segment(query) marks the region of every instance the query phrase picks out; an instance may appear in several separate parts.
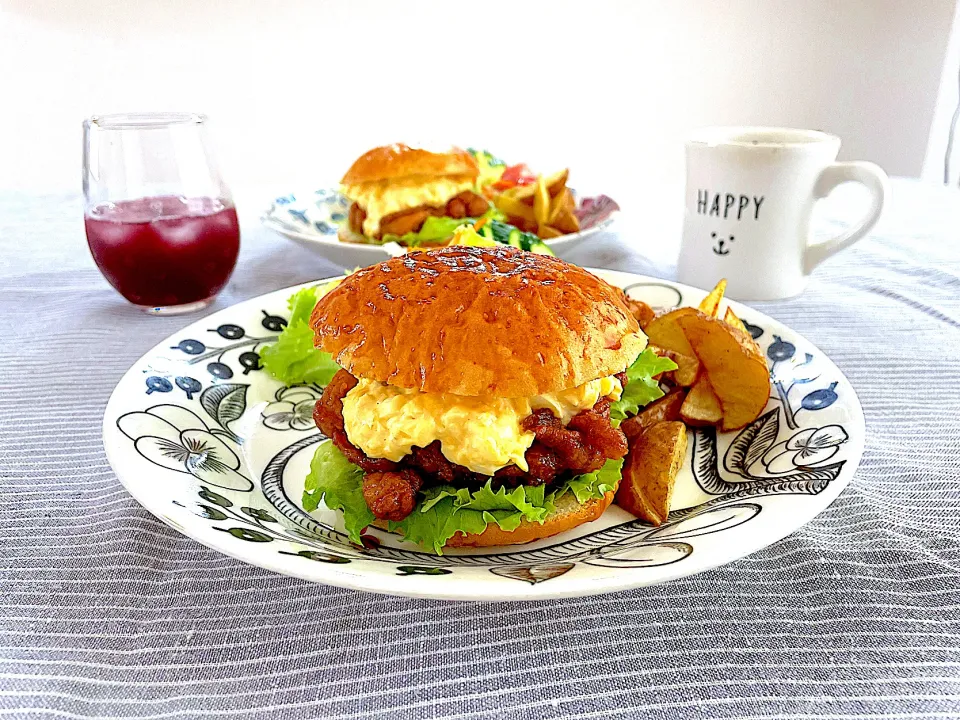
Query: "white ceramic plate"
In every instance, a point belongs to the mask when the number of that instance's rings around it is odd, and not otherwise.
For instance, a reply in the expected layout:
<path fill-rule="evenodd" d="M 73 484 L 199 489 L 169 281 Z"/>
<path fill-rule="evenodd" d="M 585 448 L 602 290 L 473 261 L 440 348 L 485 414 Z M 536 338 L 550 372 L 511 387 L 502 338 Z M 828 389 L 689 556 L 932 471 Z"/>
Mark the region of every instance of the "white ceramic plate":
<path fill-rule="evenodd" d="M 260 218 L 264 226 L 323 256 L 332 262 L 344 268 L 364 267 L 403 253 L 403 248 L 397 244 L 379 245 L 367 245 L 341 242 L 337 236 L 337 226 L 346 219 L 350 202 L 334 189 L 322 189 L 301 193 L 292 193 L 275 199 Z M 599 196 L 596 204 L 583 214 L 582 231 L 546 241 L 556 255 L 561 257 L 585 240 L 609 228 L 619 213 L 616 203 L 604 196 Z"/>
<path fill-rule="evenodd" d="M 712 429 L 692 430 L 686 462 L 679 478 L 670 519 L 654 529 L 614 505 L 598 520 L 567 533 L 527 545 L 483 550 L 451 550 L 440 557 L 387 533 L 370 529 L 366 548 L 348 543 L 337 513 L 322 509 L 310 516 L 300 508 L 304 480 L 315 445 L 322 437 L 312 423 L 312 407 L 322 388 L 311 386 L 285 388 L 258 369 L 257 351 L 283 328 L 290 288 L 245 301 L 192 324 L 152 349 L 125 374 L 108 402 L 103 429 L 107 457 L 123 484 L 145 508 L 183 533 L 226 554 L 275 571 L 333 585 L 398 595 L 450 599 L 520 599 L 590 595 L 663 582 L 725 564 L 773 543 L 802 526 L 829 505 L 855 474 L 864 446 L 864 419 L 856 394 L 837 367 L 812 344 L 780 323 L 732 302 L 767 355 L 773 374 L 770 402 L 759 420 L 737 433 L 719 434 Z M 631 274 L 597 270 L 597 274 L 658 308 L 696 304 L 706 293 L 684 286 Z"/>

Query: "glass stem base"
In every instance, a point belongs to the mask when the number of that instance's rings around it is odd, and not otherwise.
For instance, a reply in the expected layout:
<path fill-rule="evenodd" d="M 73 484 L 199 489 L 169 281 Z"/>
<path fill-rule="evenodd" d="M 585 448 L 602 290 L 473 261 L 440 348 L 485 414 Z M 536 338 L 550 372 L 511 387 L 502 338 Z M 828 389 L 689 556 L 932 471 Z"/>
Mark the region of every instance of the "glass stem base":
<path fill-rule="evenodd" d="M 135 305 L 138 309 L 147 314 L 161 316 L 172 316 L 193 313 L 205 309 L 216 299 L 212 297 L 207 299 L 181 305 L 165 306 L 153 306 Z"/>

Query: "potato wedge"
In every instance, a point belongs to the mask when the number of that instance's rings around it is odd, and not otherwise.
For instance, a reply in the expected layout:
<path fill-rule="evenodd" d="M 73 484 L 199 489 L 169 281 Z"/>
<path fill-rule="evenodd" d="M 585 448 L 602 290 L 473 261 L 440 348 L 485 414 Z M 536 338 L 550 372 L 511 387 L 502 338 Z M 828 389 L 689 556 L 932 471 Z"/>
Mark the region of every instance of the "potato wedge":
<path fill-rule="evenodd" d="M 622 471 L 622 479 L 616 495 L 616 504 L 645 521 L 658 526 L 667 520 L 676 478 L 685 458 L 687 445 L 687 431 L 683 423 L 674 421 L 657 423 L 633 440 Z"/>
<path fill-rule="evenodd" d="M 745 336 L 749 337 L 757 353 L 763 354 L 755 340 L 748 330 L 743 322 L 734 312 L 731 307 L 727 307 L 723 321 L 742 332 Z"/>
<path fill-rule="evenodd" d="M 562 195 L 558 195 L 550 198 L 550 208 L 548 216 L 548 222 L 552 224 L 561 213 L 566 209 L 564 197 Z"/>
<path fill-rule="evenodd" d="M 735 313 L 732 308 L 728 306 L 726 309 L 723 320 L 729 325 L 747 334 L 748 330 L 741 320 Z"/>
<path fill-rule="evenodd" d="M 558 229 L 565 234 L 570 233 L 578 232 L 580 228 L 579 220 L 573 212 L 566 208 L 562 208 L 559 213 L 549 224 Z"/>
<path fill-rule="evenodd" d="M 642 301 L 631 298 L 625 295 L 626 303 L 631 313 L 637 321 L 641 329 L 645 329 L 655 316 L 655 312 L 651 306 Z"/>
<path fill-rule="evenodd" d="M 699 312 L 695 308 L 683 307 L 668 312 L 653 319 L 644 330 L 648 337 L 650 342 L 665 349 L 689 356 L 694 355 L 693 349 L 678 322 L 680 318 Z"/>
<path fill-rule="evenodd" d="M 535 184 L 533 210 L 534 218 L 540 226 L 547 224 L 550 212 L 550 198 L 548 190 L 543 178 L 543 176 L 539 176 Z"/>
<path fill-rule="evenodd" d="M 665 352 L 665 356 L 674 361 L 678 365 L 677 369 L 671 371 L 670 376 L 674 383 L 680 387 L 689 388 L 695 384 L 700 373 L 701 366 L 698 358 L 694 355 L 686 355 L 669 350 Z"/>
<path fill-rule="evenodd" d="M 538 226 L 536 234 L 542 239 L 550 239 L 563 236 L 565 233 L 555 227 L 548 225 L 542 224 Z"/>
<path fill-rule="evenodd" d="M 722 407 L 718 398 L 715 393 L 707 376 L 702 375 L 687 394 L 680 410 L 680 417 L 687 424 L 693 426 L 715 426 L 720 424 L 722 420 Z"/>
<path fill-rule="evenodd" d="M 685 391 L 679 388 L 675 388 L 659 399 L 647 405 L 635 416 L 628 418 L 621 423 L 620 428 L 630 441 L 657 423 L 679 420 L 680 414 L 680 409 L 685 397 Z"/>
<path fill-rule="evenodd" d="M 494 199 L 494 203 L 500 211 L 509 217 L 518 217 L 528 221 L 535 221 L 533 209 L 520 201 L 506 194 L 501 194 Z"/>
<path fill-rule="evenodd" d="M 723 321 L 696 312 L 681 317 L 677 320 L 699 360 L 720 403 L 722 410 L 721 428 L 725 431 L 739 429 L 756 419 L 766 406 L 770 392 L 770 376 L 765 359 L 750 335 L 732 327 Z"/>
<path fill-rule="evenodd" d="M 719 306 L 724 296 L 725 290 L 727 283 L 727 279 L 721 279 L 714 288 L 701 302 L 698 307 L 702 312 L 715 318 L 719 316 Z"/>
<path fill-rule="evenodd" d="M 517 186 L 504 191 L 501 195 L 501 198 L 505 196 L 531 207 L 533 206 L 535 191 L 536 187 L 534 183 Z"/>
<path fill-rule="evenodd" d="M 555 197 L 561 194 L 565 189 L 569 174 L 569 169 L 562 170 L 545 176 L 542 176 L 547 187 L 551 197 Z"/>

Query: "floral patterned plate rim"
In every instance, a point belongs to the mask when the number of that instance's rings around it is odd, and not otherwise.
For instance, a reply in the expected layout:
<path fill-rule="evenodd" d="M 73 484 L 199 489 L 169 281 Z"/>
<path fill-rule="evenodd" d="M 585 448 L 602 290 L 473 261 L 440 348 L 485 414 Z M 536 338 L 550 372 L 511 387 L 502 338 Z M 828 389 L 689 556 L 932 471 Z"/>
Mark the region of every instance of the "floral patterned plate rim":
<path fill-rule="evenodd" d="M 654 529 L 613 505 L 600 519 L 569 532 L 527 545 L 481 550 L 451 550 L 440 557 L 378 530 L 369 530 L 362 547 L 348 543 L 337 514 L 322 508 L 309 515 L 300 506 L 304 480 L 315 445 L 322 439 L 311 419 L 312 406 L 323 388 L 311 386 L 284 387 L 260 370 L 258 351 L 283 329 L 291 287 L 257 297 L 210 315 L 171 335 L 136 362 L 119 382 L 108 403 L 102 428 L 108 461 L 127 490 L 152 514 L 200 543 L 241 560 L 277 572 L 332 585 L 404 596 L 467 600 L 510 600 L 591 595 L 663 582 L 704 571 L 744 557 L 785 537 L 822 512 L 852 479 L 863 453 L 865 431 L 863 414 L 855 392 L 838 368 L 813 344 L 780 323 L 738 303 L 731 303 L 765 353 L 772 371 L 771 400 L 759 419 L 736 433 L 719 433 L 712 429 L 693 430 L 668 523 Z M 656 307 L 697 304 L 706 292 L 662 280 L 613 271 L 593 271 Z"/>
<path fill-rule="evenodd" d="M 317 251 L 345 267 L 370 264 L 402 252 L 400 246 L 367 245 L 341 242 L 337 236 L 338 225 L 346 219 L 350 201 L 334 189 L 319 189 L 310 191 L 291 193 L 275 198 L 260 219 L 264 226 L 312 250 Z M 616 202 L 605 195 L 582 199 L 577 212 L 581 219 L 582 231 L 546 241 L 556 253 L 562 254 L 589 237 L 608 229 L 621 211 Z"/>

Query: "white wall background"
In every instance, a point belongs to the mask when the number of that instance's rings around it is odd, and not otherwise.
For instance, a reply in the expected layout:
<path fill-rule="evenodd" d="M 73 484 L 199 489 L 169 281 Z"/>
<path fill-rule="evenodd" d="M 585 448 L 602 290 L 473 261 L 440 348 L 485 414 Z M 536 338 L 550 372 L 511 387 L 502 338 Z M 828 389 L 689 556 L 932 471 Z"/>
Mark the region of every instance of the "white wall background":
<path fill-rule="evenodd" d="M 674 233 L 679 226 L 682 182 L 682 138 L 689 128 L 705 124 L 781 124 L 826 129 L 844 137 L 843 157 L 875 160 L 893 174 L 920 175 L 955 5 L 954 0 L 686 0 L 543 2 L 395 2 L 366 0 L 0 0 L 0 187 L 51 190 L 79 187 L 80 120 L 88 114 L 141 109 L 197 109 L 213 117 L 228 182 L 256 208 L 258 193 L 334 182 L 357 154 L 383 141 L 447 140 L 491 148 L 509 160 L 525 159 L 542 169 L 571 165 L 575 186 L 614 195 L 653 234 Z"/>

